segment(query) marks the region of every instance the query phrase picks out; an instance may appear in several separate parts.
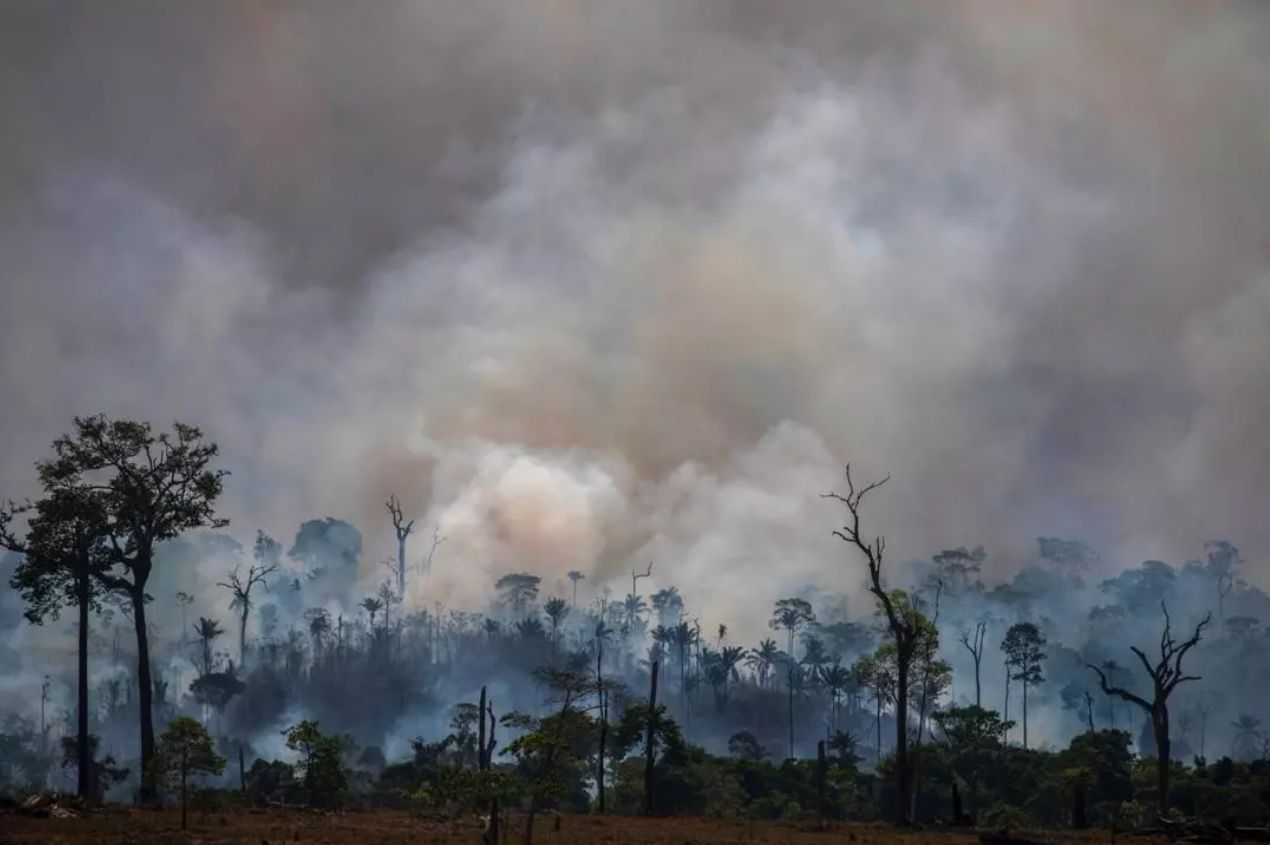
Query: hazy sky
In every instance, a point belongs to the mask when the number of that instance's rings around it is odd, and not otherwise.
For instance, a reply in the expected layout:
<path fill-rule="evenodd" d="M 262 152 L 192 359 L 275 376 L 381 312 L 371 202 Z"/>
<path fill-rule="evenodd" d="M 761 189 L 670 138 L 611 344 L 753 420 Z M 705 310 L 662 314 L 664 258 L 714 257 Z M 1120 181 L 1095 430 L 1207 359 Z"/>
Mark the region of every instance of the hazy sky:
<path fill-rule="evenodd" d="M 221 444 L 232 475 L 223 508 L 244 540 L 261 526 L 288 541 L 300 519 L 330 515 L 357 521 L 368 535 L 368 565 L 394 551 L 382 502 L 390 492 L 449 537 L 427 597 L 470 601 L 502 572 L 528 568 L 553 582 L 572 567 L 617 574 L 646 559 L 715 615 L 757 613 L 797 582 L 849 585 L 859 563 L 829 536 L 836 512 L 820 498 L 850 459 L 862 475 L 894 474 L 867 514 L 899 558 L 985 542 L 997 572 L 1025 563 L 1038 533 L 1086 538 L 1114 565 L 1198 557 L 1205 539 L 1230 538 L 1256 568 L 1270 549 L 1270 6 L 1188 0 L 701 2 L 642 0 L 110 1 L 4 0 L 0 19 L 0 496 L 31 494 L 31 465 L 77 413 L 196 422 Z"/>

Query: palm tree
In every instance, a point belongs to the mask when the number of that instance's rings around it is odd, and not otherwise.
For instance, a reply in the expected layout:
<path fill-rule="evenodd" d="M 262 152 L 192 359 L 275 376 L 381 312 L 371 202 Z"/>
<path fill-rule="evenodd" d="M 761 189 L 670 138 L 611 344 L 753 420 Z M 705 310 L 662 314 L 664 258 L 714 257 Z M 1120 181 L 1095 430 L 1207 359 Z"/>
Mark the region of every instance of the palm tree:
<path fill-rule="evenodd" d="M 373 596 L 365 598 L 360 604 L 360 607 L 368 613 L 370 628 L 373 630 L 375 626 L 375 620 L 376 616 L 384 607 L 383 601 Z"/>
<path fill-rule="evenodd" d="M 668 645 L 673 644 L 674 637 L 673 630 L 665 626 L 659 624 L 649 632 L 654 644 L 650 652 L 650 661 L 662 661 L 666 653 Z"/>
<path fill-rule="evenodd" d="M 747 665 L 755 672 L 757 681 L 760 688 L 765 688 L 768 683 L 772 669 L 775 664 L 780 651 L 774 639 L 768 638 L 761 641 L 758 647 L 749 653 L 746 659 Z"/>
<path fill-rule="evenodd" d="M 623 603 L 623 610 L 628 631 L 633 632 L 640 630 L 643 622 L 643 614 L 648 611 L 648 606 L 641 596 L 633 594 L 628 594 Z"/>
<path fill-rule="evenodd" d="M 201 643 L 202 660 L 203 664 L 200 671 L 201 676 L 211 674 L 214 669 L 212 647 L 212 641 L 224 633 L 224 631 L 216 620 L 201 617 L 195 627 L 196 634 Z"/>
<path fill-rule="evenodd" d="M 310 608 L 304 612 L 304 616 L 308 623 L 310 636 L 312 640 L 315 654 L 320 651 L 330 631 L 331 625 L 329 612 L 323 608 Z"/>
<path fill-rule="evenodd" d="M 559 597 L 553 597 L 544 604 L 543 609 L 551 624 L 551 637 L 553 642 L 558 648 L 558 634 L 560 624 L 569 613 L 570 605 L 563 599 Z"/>
<path fill-rule="evenodd" d="M 684 605 L 678 590 L 674 587 L 669 587 L 653 594 L 650 599 L 651 605 L 658 616 L 659 623 L 663 625 L 675 624 L 679 621 L 682 614 Z"/>
<path fill-rule="evenodd" d="M 843 694 L 850 684 L 852 680 L 851 672 L 838 661 L 831 665 L 823 665 L 817 668 L 818 680 L 829 693 L 831 701 L 832 723 L 833 729 L 837 731 L 840 723 L 841 703 Z"/>
<path fill-rule="evenodd" d="M 1250 758 L 1256 755 L 1262 735 L 1260 728 L 1261 720 L 1249 714 L 1241 714 L 1236 721 L 1230 723 L 1236 732 L 1232 745 L 1232 756 L 1243 758 Z"/>
<path fill-rule="evenodd" d="M 815 613 L 808 601 L 797 598 L 779 599 L 775 604 L 769 626 L 774 630 L 786 630 L 788 639 L 788 675 L 789 697 L 788 701 L 789 757 L 794 758 L 794 711 L 795 673 L 798 667 L 794 657 L 795 634 L 804 627 L 815 622 Z"/>
<path fill-rule="evenodd" d="M 572 588 L 573 592 L 572 597 L 572 604 L 576 607 L 577 599 L 577 588 L 578 582 L 585 579 L 585 574 L 576 570 L 572 570 L 567 573 L 567 576 L 572 583 Z"/>

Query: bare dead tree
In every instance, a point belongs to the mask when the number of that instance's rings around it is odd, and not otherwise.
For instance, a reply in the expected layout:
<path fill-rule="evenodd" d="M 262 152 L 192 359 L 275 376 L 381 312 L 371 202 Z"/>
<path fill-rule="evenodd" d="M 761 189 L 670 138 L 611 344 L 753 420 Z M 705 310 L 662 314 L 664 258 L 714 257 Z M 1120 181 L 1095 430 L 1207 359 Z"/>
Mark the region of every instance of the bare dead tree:
<path fill-rule="evenodd" d="M 439 526 L 434 529 L 431 546 L 429 552 L 422 565 L 422 573 L 425 577 L 430 573 L 433 563 L 434 556 L 437 548 L 445 542 L 447 538 L 439 534 Z"/>
<path fill-rule="evenodd" d="M 1201 641 L 1203 629 L 1211 622 L 1211 611 L 1196 624 L 1192 636 L 1178 643 L 1171 631 L 1171 619 L 1166 605 L 1162 600 L 1161 607 L 1165 622 L 1159 643 L 1160 659 L 1153 664 L 1142 650 L 1135 646 L 1130 648 L 1152 680 L 1152 696 L 1150 700 L 1111 683 L 1101 668 L 1087 662 L 1086 666 L 1098 675 L 1102 692 L 1108 696 L 1115 696 L 1138 706 L 1150 716 L 1157 750 L 1157 785 L 1156 808 L 1159 815 L 1164 816 L 1168 809 L 1170 779 L 1171 749 L 1168 698 L 1179 685 L 1188 681 L 1199 681 L 1202 677 L 1183 674 L 1182 663 L 1185 655 Z"/>
<path fill-rule="evenodd" d="M 899 825 L 908 825 L 911 821 L 913 772 L 909 753 L 908 732 L 908 706 L 912 666 L 924 633 L 923 617 L 900 595 L 892 594 L 883 584 L 882 569 L 886 538 L 880 535 L 870 539 L 865 537 L 861 528 L 861 507 L 866 496 L 890 480 L 890 475 L 857 488 L 851 474 L 851 465 L 845 466 L 846 494 L 832 492 L 822 495 L 841 504 L 846 512 L 846 524 L 831 533 L 855 548 L 865 557 L 870 581 L 869 589 L 884 612 L 890 634 L 896 645 L 896 687 L 895 691 L 896 743 L 895 749 L 897 790 L 896 803 L 896 820 Z"/>
<path fill-rule="evenodd" d="M 385 505 L 389 512 L 395 532 L 398 546 L 397 565 L 395 569 L 398 593 L 404 597 L 405 593 L 405 566 L 407 539 L 412 532 L 415 520 L 405 521 L 400 501 L 395 496 L 390 495 Z"/>
<path fill-rule="evenodd" d="M 393 583 L 402 584 L 404 576 L 401 571 L 401 562 L 396 558 L 392 556 L 382 559 L 381 563 L 389 572 Z"/>
<path fill-rule="evenodd" d="M 638 596 L 637 583 L 639 579 L 650 577 L 653 564 L 651 560 L 645 572 L 640 573 L 636 570 L 632 570 L 632 595 Z"/>
<path fill-rule="evenodd" d="M 976 693 L 975 702 L 976 706 L 982 706 L 981 695 L 981 666 L 984 650 L 987 625 L 987 621 L 981 621 L 976 624 L 973 633 L 968 630 L 961 630 L 960 635 L 960 643 L 971 653 L 974 665 L 975 689 Z"/>
<path fill-rule="evenodd" d="M 262 585 L 268 593 L 267 578 L 280 568 L 277 562 L 266 559 L 256 564 L 251 565 L 245 578 L 240 575 L 240 567 L 236 566 L 229 576 L 229 582 L 220 582 L 216 585 L 230 590 L 232 595 L 231 607 L 239 612 L 240 641 L 240 666 L 245 666 L 246 638 L 246 630 L 249 616 L 253 606 L 251 594 L 255 586 Z"/>

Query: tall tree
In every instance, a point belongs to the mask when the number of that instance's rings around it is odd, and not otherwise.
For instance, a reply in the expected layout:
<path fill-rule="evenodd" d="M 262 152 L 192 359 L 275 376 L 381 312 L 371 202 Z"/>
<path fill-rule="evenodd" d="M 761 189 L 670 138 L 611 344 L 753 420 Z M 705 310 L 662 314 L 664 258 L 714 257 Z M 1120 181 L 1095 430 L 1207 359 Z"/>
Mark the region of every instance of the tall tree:
<path fill-rule="evenodd" d="M 973 660 L 975 684 L 975 707 L 982 707 L 981 667 L 984 650 L 987 625 L 986 620 L 977 622 L 973 632 L 963 629 L 960 634 L 960 642 L 970 653 Z"/>
<path fill-rule="evenodd" d="M 1023 716 L 1022 720 L 1024 749 L 1028 747 L 1028 689 L 1043 682 L 1042 665 L 1047 656 L 1045 650 L 1046 640 L 1041 634 L 1037 626 L 1029 622 L 1019 622 L 1009 628 L 1000 647 L 1005 654 L 1012 669 L 1011 679 L 1019 681 L 1022 685 L 1023 705 Z"/>
<path fill-rule="evenodd" d="M 576 607 L 577 597 L 577 592 L 578 582 L 585 579 L 585 574 L 576 570 L 569 571 L 567 576 L 572 583 L 572 604 Z"/>
<path fill-rule="evenodd" d="M 529 605 L 535 601 L 539 594 L 540 577 L 526 573 L 510 573 L 499 578 L 495 585 L 495 589 L 504 595 L 504 599 L 510 606 L 514 614 L 518 619 L 523 618 Z"/>
<path fill-rule="evenodd" d="M 407 540 L 412 531 L 415 520 L 405 520 L 400 502 L 395 496 L 391 495 L 385 505 L 389 512 L 396 537 L 398 550 L 396 565 L 394 569 L 397 579 L 397 588 L 398 594 L 404 597 L 406 584 L 406 562 Z"/>
<path fill-rule="evenodd" d="M 557 596 L 549 599 L 544 603 L 543 609 L 551 624 L 551 636 L 554 649 L 558 650 L 559 642 L 559 627 L 570 611 L 570 605 L 562 598 Z"/>
<path fill-rule="evenodd" d="M 172 432 L 155 433 L 149 423 L 111 419 L 101 415 L 74 419 L 74 432 L 54 441 L 54 458 L 42 467 L 42 473 L 54 487 L 93 495 L 101 508 L 109 542 L 110 571 L 99 575 L 97 580 L 128 599 L 137 642 L 142 781 L 141 798 L 147 802 L 152 796 L 151 767 L 155 746 L 153 711 L 154 686 L 150 658 L 146 606 L 151 597 L 145 592 L 154 567 L 156 546 L 193 528 L 223 528 L 229 521 L 215 516 L 215 504 L 222 491 L 226 471 L 210 468 L 219 451 L 197 427 L 175 422 Z"/>
<path fill-rule="evenodd" d="M 228 582 L 220 582 L 217 586 L 230 590 L 232 595 L 231 608 L 239 613 L 240 641 L 240 665 L 246 666 L 246 633 L 250 613 L 253 607 L 252 592 L 257 585 L 261 585 L 268 592 L 268 577 L 279 569 L 281 560 L 281 548 L 279 544 L 263 532 L 258 530 L 253 553 L 256 562 L 250 566 L 246 576 L 241 576 L 237 565 L 230 574 Z"/>
<path fill-rule="evenodd" d="M 796 632 L 815 622 L 815 613 L 808 601 L 798 598 L 787 598 L 776 601 L 769 625 L 773 630 L 784 630 L 787 634 L 788 645 L 786 655 L 787 668 L 789 757 L 794 758 L 794 707 L 795 673 L 800 669 L 794 655 L 794 648 Z"/>
<path fill-rule="evenodd" d="M 865 559 L 870 581 L 869 587 L 886 619 L 889 632 L 896 648 L 896 746 L 895 750 L 897 787 L 896 820 L 901 826 L 911 823 L 911 802 L 913 771 L 908 752 L 908 705 L 911 668 L 925 630 L 925 620 L 909 602 L 907 612 L 894 593 L 888 590 L 882 580 L 882 572 L 885 538 L 879 535 L 869 540 L 862 532 L 860 514 L 865 497 L 888 481 L 890 476 L 855 487 L 849 463 L 845 468 L 846 494 L 831 492 L 825 495 L 841 504 L 847 513 L 845 525 L 832 533 L 857 549 Z"/>
<path fill-rule="evenodd" d="M 1139 707 L 1149 715 L 1156 746 L 1157 760 L 1157 785 L 1156 808 L 1160 815 L 1167 814 L 1170 784 L 1171 750 L 1168 699 L 1179 685 L 1188 681 L 1199 681 L 1201 677 L 1184 674 L 1182 664 L 1186 654 L 1200 642 L 1204 628 L 1211 622 L 1211 613 L 1207 613 L 1196 625 L 1191 636 L 1183 641 L 1175 640 L 1171 630 L 1171 620 L 1165 602 L 1160 602 L 1164 618 L 1164 626 L 1159 643 L 1159 659 L 1153 663 L 1142 650 L 1135 646 L 1129 647 L 1145 669 L 1152 682 L 1152 696 L 1150 700 L 1118 686 L 1111 685 L 1101 668 L 1092 664 L 1085 664 L 1098 675 L 1102 691 L 1105 695 L 1118 697 Z"/>
<path fill-rule="evenodd" d="M 0 546 L 23 555 L 10 582 L 26 603 L 25 618 L 36 626 L 59 618 L 61 606 L 72 605 L 77 608 L 77 692 L 76 735 L 77 794 L 84 800 L 96 799 L 93 777 L 92 743 L 89 737 L 89 693 L 88 660 L 90 611 L 99 607 L 100 589 L 99 577 L 109 566 L 105 515 L 98 496 L 46 486 L 47 495 L 35 505 L 0 507 Z M 25 539 L 19 540 L 12 530 L 12 518 L 20 513 L 29 517 Z"/>

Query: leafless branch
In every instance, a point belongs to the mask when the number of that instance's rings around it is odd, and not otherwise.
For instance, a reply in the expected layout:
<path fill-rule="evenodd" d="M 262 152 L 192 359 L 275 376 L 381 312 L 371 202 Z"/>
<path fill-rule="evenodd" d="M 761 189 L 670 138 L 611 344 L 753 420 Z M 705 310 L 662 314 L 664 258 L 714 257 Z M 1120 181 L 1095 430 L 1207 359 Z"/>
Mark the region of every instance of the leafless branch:
<path fill-rule="evenodd" d="M 397 538 L 400 541 L 404 539 L 411 534 L 415 520 L 409 520 L 408 522 L 404 519 L 403 512 L 400 501 L 395 496 L 391 495 L 385 504 L 390 514 L 393 526 L 396 532 Z"/>

